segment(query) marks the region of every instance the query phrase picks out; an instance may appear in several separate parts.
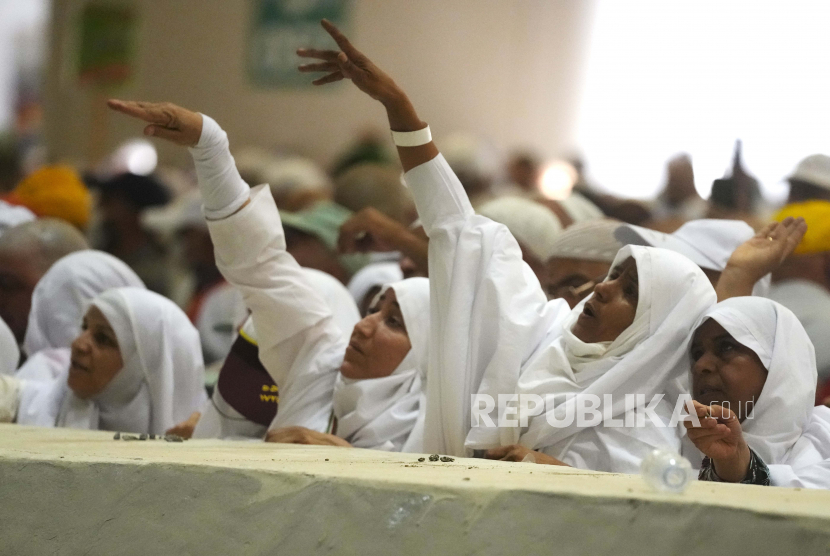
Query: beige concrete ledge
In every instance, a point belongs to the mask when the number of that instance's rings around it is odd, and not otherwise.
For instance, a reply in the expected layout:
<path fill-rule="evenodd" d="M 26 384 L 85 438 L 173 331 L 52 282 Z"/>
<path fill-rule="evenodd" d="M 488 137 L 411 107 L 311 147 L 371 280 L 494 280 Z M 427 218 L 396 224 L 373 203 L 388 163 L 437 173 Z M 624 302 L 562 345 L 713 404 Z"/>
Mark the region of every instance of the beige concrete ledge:
<path fill-rule="evenodd" d="M 696 483 L 683 495 L 672 496 L 651 492 L 638 476 L 604 474 L 547 466 L 458 459 L 450 463 L 417 463 L 418 456 L 352 449 L 212 441 L 165 442 L 159 441 L 113 441 L 111 433 L 0 426 L 0 554 L 498 554 L 685 555 L 830 554 L 830 492 Z"/>

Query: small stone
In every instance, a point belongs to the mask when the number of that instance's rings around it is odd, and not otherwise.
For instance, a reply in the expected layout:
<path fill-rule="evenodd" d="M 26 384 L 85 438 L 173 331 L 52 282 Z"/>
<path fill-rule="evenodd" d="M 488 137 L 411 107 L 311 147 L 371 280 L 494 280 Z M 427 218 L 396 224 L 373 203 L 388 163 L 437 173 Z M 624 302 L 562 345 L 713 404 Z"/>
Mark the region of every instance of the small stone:
<path fill-rule="evenodd" d="M 329 461 L 329 458 L 325 458 L 325 461 Z"/>
<path fill-rule="evenodd" d="M 463 480 L 466 481 L 470 481 L 470 478 L 468 477 L 464 477 Z"/>
<path fill-rule="evenodd" d="M 454 462 L 454 458 L 448 456 L 444 456 L 440 458 L 440 461 L 445 462 Z"/>
<path fill-rule="evenodd" d="M 150 440 L 154 440 L 156 439 L 156 435 L 154 434 L 150 434 L 149 437 Z"/>
<path fill-rule="evenodd" d="M 418 462 L 424 462 L 425 460 L 425 458 L 424 457 L 420 457 L 419 459 L 418 457 Z"/>
<path fill-rule="evenodd" d="M 129 441 L 133 441 L 138 440 L 138 436 L 134 435 L 126 434 L 121 435 L 122 440 Z"/>
<path fill-rule="evenodd" d="M 121 434 L 120 432 L 116 432 L 113 437 L 114 440 L 120 440 L 121 438 Z"/>
<path fill-rule="evenodd" d="M 429 456 L 429 461 L 434 462 L 439 461 L 440 457 L 438 454 L 433 454 Z"/>
<path fill-rule="evenodd" d="M 172 434 L 170 434 L 164 436 L 164 440 L 168 442 L 182 442 L 185 440 L 180 436 Z"/>
<path fill-rule="evenodd" d="M 139 435 L 139 440 L 146 441 L 148 438 L 148 434 L 144 433 L 143 433 Z"/>

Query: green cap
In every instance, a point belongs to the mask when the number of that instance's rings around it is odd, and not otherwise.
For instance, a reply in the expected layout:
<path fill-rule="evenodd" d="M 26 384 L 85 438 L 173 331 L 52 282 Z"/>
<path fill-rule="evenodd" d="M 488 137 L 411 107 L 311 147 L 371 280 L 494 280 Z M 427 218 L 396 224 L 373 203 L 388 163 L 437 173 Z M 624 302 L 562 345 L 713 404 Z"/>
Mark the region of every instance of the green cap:
<path fill-rule="evenodd" d="M 351 211 L 340 205 L 330 201 L 321 201 L 308 208 L 296 212 L 280 211 L 280 217 L 282 221 L 283 227 L 292 228 L 313 236 L 320 240 L 329 250 L 336 253 L 340 227 L 353 215 Z M 366 254 L 349 254 L 337 256 L 340 262 L 351 276 L 369 263 L 371 258 Z"/>

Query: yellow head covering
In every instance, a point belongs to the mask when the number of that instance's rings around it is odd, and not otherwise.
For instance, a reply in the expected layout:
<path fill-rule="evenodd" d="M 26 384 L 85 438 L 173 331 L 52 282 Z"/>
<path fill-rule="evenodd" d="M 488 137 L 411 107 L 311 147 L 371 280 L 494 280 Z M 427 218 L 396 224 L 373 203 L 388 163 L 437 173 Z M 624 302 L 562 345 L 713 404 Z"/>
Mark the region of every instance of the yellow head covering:
<path fill-rule="evenodd" d="M 817 200 L 787 205 L 776 214 L 775 220 L 782 221 L 788 217 L 803 217 L 807 224 L 808 228 L 802 240 L 795 250 L 794 254 L 812 254 L 826 251 L 830 251 L 830 202 Z"/>
<path fill-rule="evenodd" d="M 85 229 L 90 219 L 91 207 L 91 196 L 87 188 L 76 171 L 68 166 L 53 165 L 44 167 L 31 174 L 20 183 L 10 195 L 9 200 L 16 204 L 24 206 L 40 217 L 52 217 L 64 220 L 81 229 Z"/>

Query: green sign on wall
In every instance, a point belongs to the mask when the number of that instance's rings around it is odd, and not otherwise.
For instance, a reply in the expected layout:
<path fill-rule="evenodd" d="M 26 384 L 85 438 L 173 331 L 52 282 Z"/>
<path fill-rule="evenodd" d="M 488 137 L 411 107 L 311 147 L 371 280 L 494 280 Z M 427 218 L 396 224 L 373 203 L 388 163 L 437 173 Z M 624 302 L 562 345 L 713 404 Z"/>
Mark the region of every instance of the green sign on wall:
<path fill-rule="evenodd" d="M 328 19 L 342 29 L 347 23 L 351 0 L 255 0 L 253 29 L 248 50 L 248 69 L 251 80 L 258 85 L 268 87 L 309 87 L 313 79 L 307 74 L 302 74 L 297 71 L 297 67 L 302 61 L 296 54 L 296 49 L 301 47 L 322 48 L 335 48 L 335 44 L 318 22 L 322 19 Z"/>
<path fill-rule="evenodd" d="M 81 16 L 79 58 L 79 77 L 82 83 L 92 83 L 102 85 L 115 85 L 123 83 L 131 77 L 134 65 L 136 20 L 134 12 L 127 6 L 93 3 L 85 6 Z"/>

